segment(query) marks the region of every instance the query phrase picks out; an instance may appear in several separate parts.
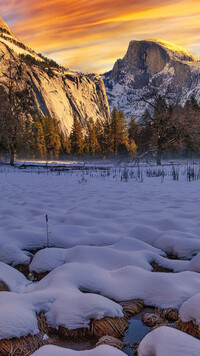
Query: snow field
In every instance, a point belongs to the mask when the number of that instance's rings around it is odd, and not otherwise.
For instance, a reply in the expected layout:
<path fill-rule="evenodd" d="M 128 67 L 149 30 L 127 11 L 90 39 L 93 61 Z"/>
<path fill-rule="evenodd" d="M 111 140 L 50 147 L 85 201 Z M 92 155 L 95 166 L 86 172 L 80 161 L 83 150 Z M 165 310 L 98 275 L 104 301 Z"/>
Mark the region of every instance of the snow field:
<path fill-rule="evenodd" d="M 199 254 L 200 248 L 199 229 L 200 225 L 199 214 L 198 180 L 189 183 L 182 174 L 179 181 L 173 181 L 169 174 L 162 182 L 160 177 L 135 180 L 121 181 L 114 168 L 110 175 L 99 172 L 71 172 L 63 174 L 49 174 L 0 168 L 1 205 L 0 212 L 0 280 L 8 285 L 10 292 L 0 292 L 0 339 L 24 336 L 38 333 L 36 313 L 43 312 L 46 316 L 48 324 L 55 328 L 62 324 L 70 329 L 88 327 L 91 319 L 100 319 L 104 316 L 123 317 L 123 312 L 120 301 L 142 298 L 146 304 L 161 307 L 179 307 L 182 321 L 191 319 L 200 326 L 198 311 L 200 288 L 200 265 Z M 34 255 L 29 270 L 39 273 L 46 271 L 51 272 L 39 282 L 30 282 L 19 272 L 9 265 L 29 264 L 31 259 L 30 250 L 42 249 Z M 153 273 L 151 264 L 154 260 L 159 265 L 178 273 Z M 56 349 L 52 346 L 47 346 L 33 354 L 42 356 Z M 46 213 L 49 219 L 49 232 L 50 248 L 46 248 L 47 244 L 45 221 Z M 155 355 L 160 356 L 164 346 L 161 339 L 155 347 Z M 74 351 L 64 350 L 56 350 L 56 355 L 71 355 Z M 150 333 L 147 337 L 150 350 L 154 341 L 154 333 Z M 171 340 L 174 336 L 165 328 L 161 333 Z M 179 256 L 180 260 L 171 260 L 167 258 L 166 253 Z M 151 355 L 146 353 L 145 345 L 138 356 Z M 171 349 L 167 355 L 180 355 Z M 98 349 L 86 352 L 98 354 Z M 141 344 L 146 343 L 145 337 Z M 189 354 L 182 352 L 182 356 Z"/>

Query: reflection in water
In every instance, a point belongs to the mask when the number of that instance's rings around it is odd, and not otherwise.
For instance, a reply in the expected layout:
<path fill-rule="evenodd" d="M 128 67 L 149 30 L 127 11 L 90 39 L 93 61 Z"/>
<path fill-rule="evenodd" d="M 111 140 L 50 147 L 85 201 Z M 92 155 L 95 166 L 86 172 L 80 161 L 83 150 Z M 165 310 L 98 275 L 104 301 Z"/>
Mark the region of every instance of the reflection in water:
<path fill-rule="evenodd" d="M 124 344 L 130 344 L 126 346 L 125 345 L 124 352 L 129 356 L 130 356 L 137 355 L 133 353 L 133 348 L 135 343 L 139 342 L 144 338 L 146 334 L 150 332 L 150 327 L 145 326 L 142 322 L 141 319 L 141 318 L 143 314 L 148 312 L 152 312 L 152 309 L 145 309 L 143 312 L 138 314 L 130 319 L 129 323 L 129 327 L 126 331 L 123 340 Z"/>

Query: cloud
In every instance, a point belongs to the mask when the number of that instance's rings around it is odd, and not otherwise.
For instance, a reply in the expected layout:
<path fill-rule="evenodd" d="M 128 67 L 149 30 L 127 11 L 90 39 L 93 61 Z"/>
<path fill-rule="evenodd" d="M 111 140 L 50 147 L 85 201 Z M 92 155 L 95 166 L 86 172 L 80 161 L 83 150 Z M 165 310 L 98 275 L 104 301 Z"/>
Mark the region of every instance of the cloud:
<path fill-rule="evenodd" d="M 124 1 L 118 0 L 46 0 L 12 0 L 0 1 L 0 8 L 2 16 L 8 23 L 15 34 L 24 42 L 32 48 L 49 56 L 70 68 L 85 71 L 92 71 L 103 72 L 110 69 L 116 60 L 124 55 L 130 40 L 157 37 L 168 40 L 195 50 L 194 54 L 199 55 L 200 25 L 200 5 L 199 0 L 165 0 L 161 2 L 156 0 L 128 0 Z"/>

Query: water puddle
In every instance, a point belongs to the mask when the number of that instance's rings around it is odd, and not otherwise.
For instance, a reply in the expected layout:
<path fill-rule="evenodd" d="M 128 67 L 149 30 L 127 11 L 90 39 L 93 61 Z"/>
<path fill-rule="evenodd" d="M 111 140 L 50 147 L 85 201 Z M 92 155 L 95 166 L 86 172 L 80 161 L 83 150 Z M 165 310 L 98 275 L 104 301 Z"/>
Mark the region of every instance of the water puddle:
<path fill-rule="evenodd" d="M 141 318 L 144 313 L 152 312 L 152 309 L 148 308 L 147 308 L 140 313 L 130 319 L 129 323 L 129 327 L 126 331 L 123 340 L 124 344 L 128 344 L 123 350 L 128 356 L 132 356 L 137 354 L 133 351 L 134 344 L 140 342 L 145 336 L 147 334 L 150 332 L 150 327 L 145 326 L 142 322 Z"/>
<path fill-rule="evenodd" d="M 145 336 L 147 334 L 150 332 L 150 327 L 145 326 L 142 322 L 141 318 L 144 313 L 153 312 L 153 308 L 145 308 L 142 312 L 136 315 L 129 320 L 129 326 L 127 330 L 125 332 L 123 340 L 122 340 L 125 345 L 127 344 L 127 346 L 125 346 L 123 351 L 129 356 L 137 355 L 134 352 L 134 347 L 135 343 L 139 343 Z M 51 335 L 50 339 L 51 339 L 54 344 L 61 347 L 79 351 L 85 350 L 89 350 L 94 348 L 98 339 L 72 340 L 68 340 L 64 338 L 62 338 L 58 335 Z"/>

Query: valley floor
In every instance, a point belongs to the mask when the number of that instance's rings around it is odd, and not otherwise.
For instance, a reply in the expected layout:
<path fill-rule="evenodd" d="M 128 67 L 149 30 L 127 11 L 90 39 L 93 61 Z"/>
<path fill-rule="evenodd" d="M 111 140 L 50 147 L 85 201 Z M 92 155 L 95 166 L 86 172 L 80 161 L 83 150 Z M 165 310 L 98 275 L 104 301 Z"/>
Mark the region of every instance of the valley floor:
<path fill-rule="evenodd" d="M 83 167 L 75 170 L 72 163 L 69 170 L 59 168 L 31 167 L 11 168 L 7 166 L 0 166 L 0 291 L 0 355 L 10 355 L 5 347 L 14 346 L 17 339 L 30 344 L 30 334 L 40 338 L 37 347 L 28 350 L 24 355 L 45 356 L 73 356 L 81 354 L 95 356 L 122 356 L 125 352 L 129 353 L 133 345 L 129 345 L 129 352 L 123 344 L 120 350 L 108 345 L 95 345 L 103 334 L 113 336 L 125 343 L 124 333 L 132 317 L 147 307 L 151 308 L 149 314 L 143 312 L 143 321 L 150 326 L 137 351 L 139 356 L 184 356 L 200 354 L 200 308 L 200 221 L 199 217 L 200 197 L 200 164 L 179 163 L 175 165 L 169 164 L 159 167 L 144 163 L 139 165 L 96 164 L 92 167 Z M 51 342 L 52 335 L 57 334 L 67 337 L 68 342 L 74 335 L 83 336 L 88 340 L 95 339 L 91 350 L 77 351 L 46 344 Z M 177 316 L 170 319 L 167 315 L 170 309 Z M 121 335 L 118 325 L 123 325 Z M 144 321 L 149 318 L 155 320 L 150 322 Z M 41 327 L 41 314 L 43 319 L 43 327 Z"/>

